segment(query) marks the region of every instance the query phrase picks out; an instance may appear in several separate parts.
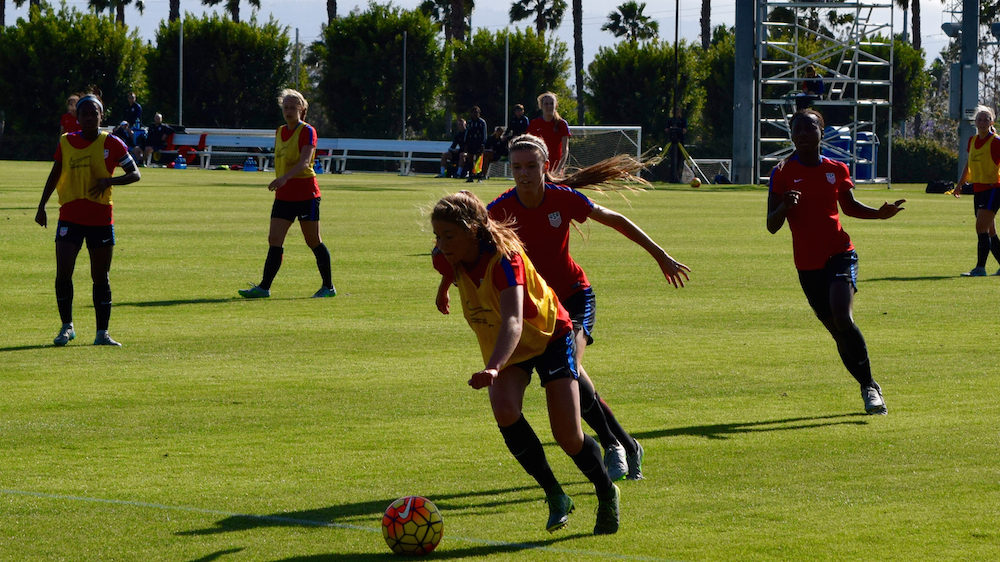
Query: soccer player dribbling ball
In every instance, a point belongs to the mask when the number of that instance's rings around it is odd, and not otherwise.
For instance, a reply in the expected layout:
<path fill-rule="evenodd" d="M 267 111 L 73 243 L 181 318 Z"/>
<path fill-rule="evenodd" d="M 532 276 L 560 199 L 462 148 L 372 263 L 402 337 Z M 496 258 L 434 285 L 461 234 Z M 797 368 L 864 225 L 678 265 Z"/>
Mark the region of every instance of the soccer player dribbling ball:
<path fill-rule="evenodd" d="M 961 196 L 962 185 L 971 180 L 973 184 L 977 239 L 977 264 L 972 270 L 960 275 L 975 277 L 988 275 L 985 266 L 990 252 L 1000 262 L 1000 239 L 997 235 L 995 220 L 996 214 L 1000 207 L 1000 139 L 993 128 L 994 118 L 993 110 L 984 106 L 978 106 L 975 111 L 975 123 L 978 133 L 968 140 L 968 162 L 953 195 L 957 198 Z M 994 275 L 1000 275 L 999 269 Z"/>
<path fill-rule="evenodd" d="M 551 429 L 556 442 L 593 484 L 599 501 L 594 534 L 614 534 L 619 529 L 619 489 L 610 479 L 602 461 L 598 443 L 581 429 L 578 378 L 572 351 L 574 343 L 572 323 L 552 289 L 548 287 L 525 254 L 520 241 L 510 225 L 491 220 L 484 204 L 471 192 L 463 191 L 441 199 L 430 214 L 438 251 L 443 255 L 449 268 L 459 288 L 464 315 L 477 336 L 485 366 L 470 377 L 468 384 L 474 389 L 487 389 L 495 420 L 511 453 L 545 491 L 550 514 L 545 528 L 551 532 L 565 526 L 575 503 L 562 489 L 547 462 L 542 444 L 522 413 L 522 402 L 533 370 L 537 372 L 545 393 Z"/>
<path fill-rule="evenodd" d="M 276 133 L 274 163 L 277 178 L 270 183 L 268 189 L 276 193 L 272 208 L 268 240 L 269 247 L 260 284 L 237 292 L 244 298 L 269 298 L 272 283 L 282 263 L 284 239 L 293 223 L 297 217 L 306 243 L 313 252 L 322 280 L 322 287 L 312 296 L 316 298 L 336 296 L 336 290 L 332 282 L 330 253 L 320 236 L 320 206 L 321 196 L 316 173 L 313 167 L 318 135 L 312 126 L 304 122 L 309 104 L 301 93 L 291 88 L 282 91 L 278 99 L 286 124 L 279 127 Z"/>
<path fill-rule="evenodd" d="M 45 206 L 53 192 L 58 192 L 60 212 L 56 235 L 56 298 L 62 326 L 53 342 L 57 346 L 63 346 L 76 337 L 72 312 L 74 293 L 72 279 L 77 257 L 85 240 L 91 260 L 92 291 L 97 331 L 94 345 L 121 346 L 108 333 L 112 302 L 109 274 L 115 242 L 112 209 L 112 186 L 130 184 L 140 180 L 140 174 L 127 148 L 121 140 L 99 129 L 104 111 L 103 103 L 97 95 L 85 95 L 77 101 L 76 112 L 81 128 L 79 132 L 62 135 L 54 157 L 54 163 L 45 185 L 34 221 L 45 228 L 48 222 Z M 111 176 L 116 166 L 120 166 L 126 174 L 119 176 Z"/>
<path fill-rule="evenodd" d="M 848 167 L 844 164 L 822 156 L 820 145 L 824 124 L 822 116 L 812 109 L 803 109 L 794 114 L 791 121 L 791 137 L 796 150 L 772 170 L 768 200 L 767 228 L 773 235 L 788 221 L 792 235 L 794 260 L 801 285 L 814 312 L 833 337 L 845 367 L 859 383 L 866 413 L 883 415 L 888 412 L 880 387 L 872 378 L 869 356 L 864 337 L 853 320 L 852 311 L 857 285 L 858 256 L 848 235 L 843 229 L 839 219 L 838 204 L 847 216 L 864 219 L 889 219 L 902 210 L 903 199 L 883 204 L 878 210 L 856 201 Z"/>
<path fill-rule="evenodd" d="M 656 261 L 666 279 L 676 287 L 683 287 L 690 268 L 674 259 L 627 217 L 595 203 L 576 189 L 615 188 L 606 182 L 613 180 L 629 180 L 641 182 L 632 172 L 638 173 L 643 164 L 623 155 L 603 161 L 565 178 L 551 175 L 546 145 L 540 137 L 524 135 L 511 140 L 509 160 L 516 187 L 502 194 L 488 205 L 491 217 L 498 221 L 513 220 L 529 256 L 534 259 L 540 274 L 553 289 L 573 320 L 576 346 L 575 358 L 580 376 L 582 416 L 597 433 L 605 452 L 605 463 L 613 480 L 626 477 L 633 480 L 642 479 L 641 465 L 644 454 L 642 447 L 620 424 L 605 401 L 599 397 L 590 378 L 581 363 L 585 348 L 594 341 L 592 336 L 596 313 L 596 299 L 590 283 L 584 271 L 573 259 L 569 251 L 571 220 L 581 224 L 589 218 L 614 229 L 647 251 Z"/>

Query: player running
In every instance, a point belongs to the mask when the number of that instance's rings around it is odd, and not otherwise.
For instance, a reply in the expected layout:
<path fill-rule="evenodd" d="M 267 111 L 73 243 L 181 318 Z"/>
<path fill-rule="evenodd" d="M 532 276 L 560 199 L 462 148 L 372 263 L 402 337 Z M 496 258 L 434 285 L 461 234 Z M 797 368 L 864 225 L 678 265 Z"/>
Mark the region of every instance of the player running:
<path fill-rule="evenodd" d="M 269 184 L 268 190 L 275 192 L 275 199 L 272 209 L 268 241 L 269 247 L 260 284 L 238 291 L 243 298 L 269 298 L 271 285 L 281 265 L 283 257 L 283 244 L 288 231 L 297 217 L 306 243 L 313 252 L 322 280 L 322 286 L 312 297 L 333 297 L 337 294 L 331 278 L 331 259 L 329 251 L 322 241 L 320 233 L 320 206 L 321 196 L 316 173 L 313 167 L 317 141 L 316 129 L 304 122 L 309 104 L 301 93 L 292 89 L 282 90 L 278 100 L 286 123 L 276 131 L 274 160 L 277 178 Z"/>
<path fill-rule="evenodd" d="M 594 534 L 614 534 L 619 528 L 619 489 L 610 479 L 602 462 L 598 442 L 581 430 L 580 419 L 578 376 L 573 355 L 574 340 L 572 322 L 553 291 L 536 271 L 511 226 L 491 219 L 484 204 L 472 193 L 463 191 L 441 199 L 432 210 L 431 222 L 437 243 L 436 251 L 445 258 L 446 266 L 435 260 L 435 267 L 456 279 L 465 316 L 479 341 L 485 368 L 473 374 L 467 383 L 474 389 L 487 388 L 495 419 L 511 453 L 545 491 L 550 514 L 545 528 L 551 532 L 566 525 L 575 503 L 564 492 L 548 465 L 542 444 L 522 413 L 522 401 L 534 369 L 545 391 L 552 433 L 557 443 L 594 485 L 599 502 Z"/>
<path fill-rule="evenodd" d="M 596 315 L 596 298 L 585 272 L 573 259 L 569 252 L 570 222 L 582 223 L 589 218 L 615 229 L 651 254 L 667 279 L 676 287 L 683 287 L 689 268 L 673 259 L 644 232 L 625 216 L 595 203 L 576 189 L 598 189 L 609 180 L 639 180 L 631 174 L 643 166 L 632 158 L 618 157 L 599 163 L 566 178 L 556 177 L 549 173 L 547 146 L 539 137 L 524 135 L 511 140 L 509 157 L 515 187 L 496 198 L 488 207 L 492 218 L 499 221 L 513 220 L 519 236 L 541 275 L 554 290 L 573 320 L 576 345 L 575 357 L 580 375 L 582 417 L 597 433 L 605 452 L 606 466 L 613 479 L 625 478 L 637 480 L 642 478 L 641 466 L 644 452 L 641 446 L 620 424 L 605 401 L 595 392 L 593 383 L 582 365 L 582 357 L 587 346 L 593 342 L 593 331 Z"/>
<path fill-rule="evenodd" d="M 984 106 L 978 106 L 975 111 L 975 123 L 978 133 L 968 140 L 968 162 L 964 169 L 958 185 L 953 192 L 956 198 L 961 196 L 961 186 L 971 180 L 973 183 L 974 197 L 975 226 L 978 238 L 977 251 L 977 265 L 970 271 L 960 275 L 977 277 L 987 275 L 985 267 L 990 252 L 1000 262 L 1000 239 L 997 235 L 995 217 L 1000 205 L 1000 139 L 993 128 L 994 118 L 993 110 Z M 994 275 L 1000 275 L 999 269 Z"/>
<path fill-rule="evenodd" d="M 843 229 L 839 219 L 838 202 L 845 215 L 863 219 L 889 219 L 903 209 L 904 198 L 892 203 L 885 202 L 878 210 L 855 200 L 849 169 L 845 164 L 821 156 L 820 142 L 824 127 L 823 116 L 811 109 L 803 109 L 794 114 L 791 121 L 791 137 L 796 150 L 772 170 L 768 200 L 767 229 L 773 234 L 780 230 L 787 219 L 792 235 L 794 261 L 800 282 L 810 305 L 819 319 L 833 336 L 844 365 L 861 386 L 861 393 L 867 413 L 886 415 L 887 409 L 879 384 L 873 380 L 866 341 L 852 317 L 853 302 L 857 287 L 858 256 L 848 235 Z"/>
<path fill-rule="evenodd" d="M 75 338 L 73 318 L 73 275 L 78 254 L 86 240 L 91 262 L 92 291 L 97 330 L 94 345 L 122 346 L 108 332 L 112 303 L 109 275 L 115 242 L 112 208 L 112 186 L 130 184 L 140 180 L 140 173 L 126 146 L 116 137 L 99 129 L 105 108 L 97 95 L 85 95 L 78 100 L 75 108 L 81 131 L 61 135 L 54 159 L 54 164 L 45 184 L 35 219 L 40 226 L 47 227 L 46 205 L 53 192 L 58 192 L 60 210 L 55 241 L 57 265 L 55 287 L 56 299 L 62 325 L 53 343 L 62 347 Z M 118 165 L 124 170 L 124 175 L 113 177 L 112 173 Z"/>

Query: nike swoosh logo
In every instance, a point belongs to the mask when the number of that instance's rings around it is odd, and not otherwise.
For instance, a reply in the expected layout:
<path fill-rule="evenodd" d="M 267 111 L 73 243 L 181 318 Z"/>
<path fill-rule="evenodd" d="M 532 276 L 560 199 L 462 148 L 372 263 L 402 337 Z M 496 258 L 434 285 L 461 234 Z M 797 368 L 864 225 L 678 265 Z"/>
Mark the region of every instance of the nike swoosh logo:
<path fill-rule="evenodd" d="M 798 183 L 804 180 L 801 179 L 796 179 L 795 178 L 794 183 Z"/>
<path fill-rule="evenodd" d="M 112 239 L 110 238 L 108 239 L 106 239 L 102 240 L 102 243 L 107 243 L 111 241 Z"/>
<path fill-rule="evenodd" d="M 557 368 L 553 370 L 551 370 L 549 371 L 549 375 L 552 375 L 557 373 L 561 371 L 561 368 Z"/>
<path fill-rule="evenodd" d="M 407 519 L 410 513 L 411 506 L 414 498 L 410 497 L 406 499 L 405 510 L 398 512 L 399 519 Z"/>

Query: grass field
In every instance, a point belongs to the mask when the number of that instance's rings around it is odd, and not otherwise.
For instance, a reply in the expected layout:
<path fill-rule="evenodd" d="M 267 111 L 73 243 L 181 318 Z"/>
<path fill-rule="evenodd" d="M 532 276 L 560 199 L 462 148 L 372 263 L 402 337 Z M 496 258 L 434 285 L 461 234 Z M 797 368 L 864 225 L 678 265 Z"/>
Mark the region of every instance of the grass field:
<path fill-rule="evenodd" d="M 996 560 L 1000 558 L 997 359 L 999 278 L 958 278 L 975 264 L 972 199 L 924 194 L 919 186 L 858 190 L 858 199 L 874 206 L 904 196 L 906 210 L 890 221 L 843 220 L 862 257 L 855 318 L 865 334 L 890 415 L 865 417 L 860 393 L 798 287 L 787 227 L 772 237 L 764 226 L 766 192 L 761 188 L 668 188 L 600 202 L 627 214 L 692 271 L 689 287 L 675 291 L 642 250 L 605 226 L 585 226 L 571 244 L 599 296 L 596 342 L 585 355 L 589 373 L 622 422 L 646 447 L 645 481 L 622 483 L 622 529 L 615 536 L 591 537 L 596 503 L 591 487 L 548 434 L 542 390 L 534 383 L 524 409 L 542 438 L 554 470 L 578 505 L 567 529 L 550 536 L 543 529 L 547 511 L 540 492 L 507 451 L 490 413 L 486 393 L 468 389 L 467 376 L 482 366 L 474 338 L 458 311 L 443 317 L 433 307 L 437 277 L 430 265 L 432 235 L 421 209 L 467 184 L 446 180 L 362 174 L 321 177 L 323 235 L 332 253 L 336 299 L 309 299 L 321 283 L 311 254 L 294 226 L 270 300 L 238 299 L 235 291 L 259 280 L 266 251 L 269 173 L 144 169 L 142 182 L 115 190 L 116 235 L 111 332 L 124 348 L 91 347 L 94 325 L 87 256 L 81 253 L 76 275 L 76 339 L 63 349 L 50 346 L 60 324 L 54 300 L 54 227 L 44 230 L 32 222 L 49 163 L 0 163 L 0 561 L 346 561 L 393 560 L 378 531 L 382 510 L 399 495 L 424 494 L 443 510 L 446 537 L 432 558 L 457 560 L 828 561 Z M 487 200 L 512 184 L 491 180 L 473 189 Z"/>

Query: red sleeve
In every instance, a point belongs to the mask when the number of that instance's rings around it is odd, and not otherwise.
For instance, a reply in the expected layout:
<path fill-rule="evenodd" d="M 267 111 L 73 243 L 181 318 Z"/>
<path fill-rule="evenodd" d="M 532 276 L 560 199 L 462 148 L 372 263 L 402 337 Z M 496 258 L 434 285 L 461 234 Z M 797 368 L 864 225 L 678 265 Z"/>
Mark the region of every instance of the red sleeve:
<path fill-rule="evenodd" d="M 562 121 L 563 125 L 565 128 L 565 137 L 572 137 L 572 135 L 570 131 L 569 125 L 567 121 L 563 119 Z"/>
<path fill-rule="evenodd" d="M 1000 137 L 994 136 L 991 140 L 991 154 L 994 164 L 1000 164 Z"/>
<path fill-rule="evenodd" d="M 493 283 L 498 293 L 508 288 L 519 285 L 526 285 L 526 278 L 523 260 L 520 254 L 516 254 L 511 259 L 502 258 L 493 270 Z"/>
<path fill-rule="evenodd" d="M 572 189 L 567 195 L 568 211 L 569 217 L 579 223 L 584 222 L 592 212 L 595 204 L 587 196 L 580 192 Z"/>
<path fill-rule="evenodd" d="M 300 150 L 304 146 L 310 146 L 315 147 L 317 144 L 317 134 L 315 129 L 310 125 L 304 123 L 304 129 L 299 136 L 299 146 Z"/>
<path fill-rule="evenodd" d="M 448 263 L 442 252 L 435 246 L 432 251 L 432 259 L 433 267 L 450 283 L 454 282 L 454 267 Z"/>

